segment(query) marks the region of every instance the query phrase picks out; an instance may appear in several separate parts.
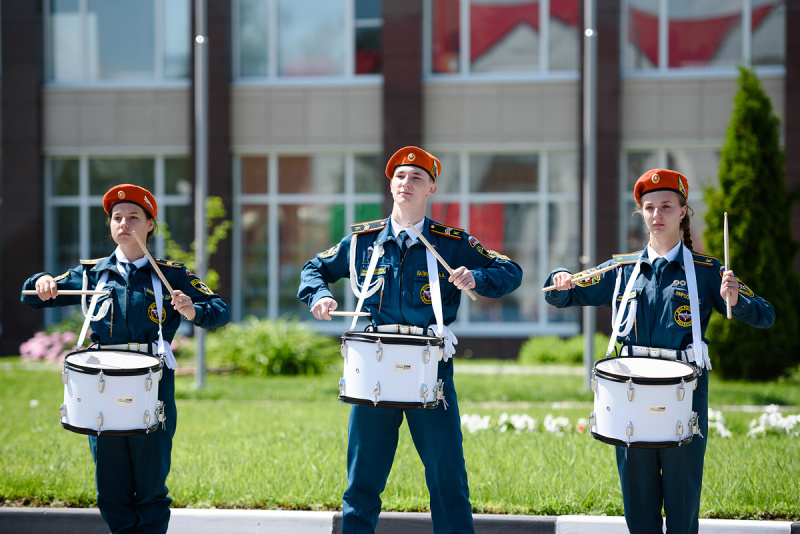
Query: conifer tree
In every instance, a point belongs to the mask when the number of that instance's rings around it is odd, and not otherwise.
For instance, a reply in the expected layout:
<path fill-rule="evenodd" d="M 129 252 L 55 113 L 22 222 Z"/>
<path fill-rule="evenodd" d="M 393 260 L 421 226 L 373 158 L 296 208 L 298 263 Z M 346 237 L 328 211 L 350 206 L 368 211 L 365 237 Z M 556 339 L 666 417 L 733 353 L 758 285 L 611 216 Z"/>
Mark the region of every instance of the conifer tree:
<path fill-rule="evenodd" d="M 740 67 L 739 85 L 721 156 L 718 176 L 720 188 L 706 190 L 704 198 L 708 207 L 705 217 L 707 228 L 704 234 L 705 249 L 724 263 L 723 223 L 725 211 L 729 218 L 729 251 L 731 267 L 740 282 L 740 292 L 754 291 L 774 305 L 776 316 L 775 324 L 768 330 L 758 330 L 744 325 L 735 319 L 728 320 L 724 315 L 714 314 L 708 329 L 709 351 L 714 369 L 724 377 L 762 380 L 776 377 L 793 365 L 797 365 L 800 352 L 800 315 L 798 311 L 800 300 L 800 277 L 793 269 L 793 260 L 798 249 L 791 232 L 791 211 L 795 196 L 788 191 L 784 171 L 784 155 L 779 145 L 779 120 L 773 113 L 771 102 L 754 72 Z"/>

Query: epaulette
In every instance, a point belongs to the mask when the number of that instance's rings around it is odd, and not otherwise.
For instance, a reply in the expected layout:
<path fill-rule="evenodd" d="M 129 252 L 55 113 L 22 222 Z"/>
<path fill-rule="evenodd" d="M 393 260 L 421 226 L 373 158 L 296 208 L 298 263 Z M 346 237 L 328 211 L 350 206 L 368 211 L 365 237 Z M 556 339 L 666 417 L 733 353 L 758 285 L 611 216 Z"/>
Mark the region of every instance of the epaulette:
<path fill-rule="evenodd" d="M 709 266 L 714 266 L 714 262 L 718 260 L 716 257 L 699 253 L 692 251 L 693 260 L 695 264 Z"/>
<path fill-rule="evenodd" d="M 81 259 L 80 262 L 83 265 L 95 265 L 101 261 L 106 258 L 99 258 L 97 259 Z"/>
<path fill-rule="evenodd" d="M 461 239 L 464 232 L 463 229 L 451 227 L 440 223 L 431 222 L 430 227 L 430 231 L 435 234 L 456 239 Z"/>
<path fill-rule="evenodd" d="M 613 260 L 615 264 L 629 264 L 637 262 L 642 252 L 634 252 L 636 253 L 616 254 L 613 255 Z"/>
<path fill-rule="evenodd" d="M 351 233 L 355 234 L 359 234 L 376 231 L 385 228 L 387 221 L 385 218 L 380 220 L 368 221 L 369 222 L 358 223 L 351 225 Z"/>
<path fill-rule="evenodd" d="M 155 259 L 156 264 L 167 267 L 178 268 L 183 268 L 184 264 L 180 262 L 170 261 L 172 260 L 159 259 Z"/>

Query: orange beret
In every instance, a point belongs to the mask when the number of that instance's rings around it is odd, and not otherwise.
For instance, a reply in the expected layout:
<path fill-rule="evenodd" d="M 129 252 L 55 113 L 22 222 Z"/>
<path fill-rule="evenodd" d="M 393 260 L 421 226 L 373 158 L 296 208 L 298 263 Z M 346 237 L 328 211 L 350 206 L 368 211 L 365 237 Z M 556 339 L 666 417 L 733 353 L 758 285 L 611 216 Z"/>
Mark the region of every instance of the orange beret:
<path fill-rule="evenodd" d="M 634 194 L 637 204 L 641 205 L 641 196 L 649 192 L 665 190 L 675 191 L 686 199 L 688 196 L 688 182 L 685 176 L 675 171 L 664 169 L 651 169 L 643 174 L 637 181 L 634 188 Z"/>
<path fill-rule="evenodd" d="M 103 197 L 103 206 L 106 213 L 110 215 L 113 206 L 120 202 L 129 202 L 134 203 L 140 206 L 154 217 L 157 217 L 157 204 L 152 194 L 147 190 L 139 186 L 128 184 L 120 184 L 110 189 Z"/>
<path fill-rule="evenodd" d="M 409 146 L 400 149 L 390 158 L 385 171 L 387 178 L 392 179 L 395 170 L 398 166 L 407 165 L 418 167 L 426 171 L 432 178 L 435 182 L 441 172 L 441 163 L 438 158 L 427 152 L 417 147 Z"/>

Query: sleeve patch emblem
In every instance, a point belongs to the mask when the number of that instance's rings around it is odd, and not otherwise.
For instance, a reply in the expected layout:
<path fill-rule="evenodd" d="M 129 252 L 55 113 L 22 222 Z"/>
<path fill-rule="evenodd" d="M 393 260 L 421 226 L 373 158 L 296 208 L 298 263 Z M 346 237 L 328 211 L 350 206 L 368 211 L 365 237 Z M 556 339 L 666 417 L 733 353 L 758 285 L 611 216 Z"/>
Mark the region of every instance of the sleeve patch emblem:
<path fill-rule="evenodd" d="M 318 254 L 318 257 L 322 259 L 328 258 L 333 256 L 338 250 L 340 245 L 338 244 L 334 246 L 325 251 Z"/>
<path fill-rule="evenodd" d="M 576 283 L 575 285 L 579 287 L 587 287 L 598 284 L 601 279 L 601 275 L 597 275 L 585 280 Z M 598 269 L 593 267 L 585 271 L 583 271 L 574 275 L 575 278 L 598 271 Z"/>
<path fill-rule="evenodd" d="M 66 272 L 54 278 L 54 281 L 58 282 L 59 281 L 64 279 L 68 277 L 69 273 L 70 272 Z"/>
<path fill-rule="evenodd" d="M 214 293 L 210 289 L 204 282 L 196 278 L 191 281 L 191 285 L 197 290 L 202 293 L 207 295 L 211 295 Z"/>

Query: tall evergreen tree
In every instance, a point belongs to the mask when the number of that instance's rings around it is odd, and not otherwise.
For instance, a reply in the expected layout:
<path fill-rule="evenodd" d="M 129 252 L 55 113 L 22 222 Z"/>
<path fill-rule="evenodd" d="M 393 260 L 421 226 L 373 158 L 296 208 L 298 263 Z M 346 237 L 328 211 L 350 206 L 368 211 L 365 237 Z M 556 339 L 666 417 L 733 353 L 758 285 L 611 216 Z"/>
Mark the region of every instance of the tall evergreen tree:
<path fill-rule="evenodd" d="M 788 191 L 784 171 L 784 154 L 779 145 L 779 120 L 773 113 L 771 102 L 754 72 L 740 67 L 739 85 L 721 156 L 719 171 L 719 188 L 706 190 L 704 197 L 708 207 L 705 217 L 707 228 L 704 234 L 705 250 L 724 261 L 723 219 L 726 211 L 729 217 L 729 250 L 731 266 L 743 290 L 748 290 L 742 283 L 752 286 L 756 293 L 773 304 L 776 314 L 774 327 L 764 331 L 744 327 L 735 319 L 727 320 L 724 315 L 714 314 L 708 329 L 708 337 L 712 342 L 709 349 L 714 369 L 727 378 L 742 378 L 760 380 L 776 377 L 800 360 L 800 312 L 800 277 L 793 269 L 793 260 L 799 248 L 791 234 L 791 211 L 795 196 Z"/>

